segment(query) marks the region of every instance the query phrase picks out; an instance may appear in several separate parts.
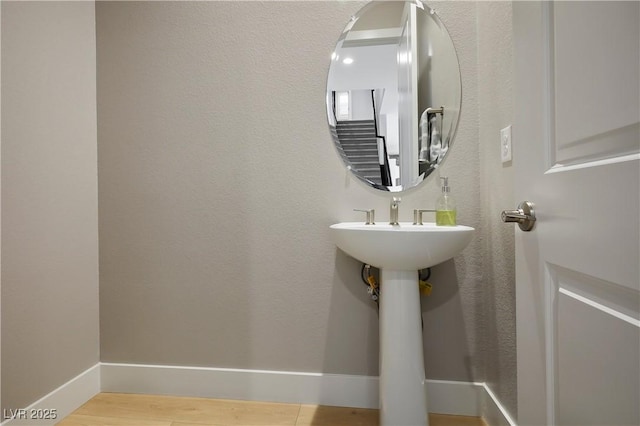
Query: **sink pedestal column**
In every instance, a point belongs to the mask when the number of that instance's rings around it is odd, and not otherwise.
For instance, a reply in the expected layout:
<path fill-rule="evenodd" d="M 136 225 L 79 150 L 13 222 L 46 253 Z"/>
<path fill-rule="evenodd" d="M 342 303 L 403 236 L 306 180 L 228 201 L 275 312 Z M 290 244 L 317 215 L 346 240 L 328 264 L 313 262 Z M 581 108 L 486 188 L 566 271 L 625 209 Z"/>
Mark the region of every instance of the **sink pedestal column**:
<path fill-rule="evenodd" d="M 402 271 L 381 269 L 380 324 L 380 419 L 382 426 L 398 426 L 402 425 L 419 426 L 428 425 L 426 390 L 422 336 L 420 298 L 417 271 Z"/>

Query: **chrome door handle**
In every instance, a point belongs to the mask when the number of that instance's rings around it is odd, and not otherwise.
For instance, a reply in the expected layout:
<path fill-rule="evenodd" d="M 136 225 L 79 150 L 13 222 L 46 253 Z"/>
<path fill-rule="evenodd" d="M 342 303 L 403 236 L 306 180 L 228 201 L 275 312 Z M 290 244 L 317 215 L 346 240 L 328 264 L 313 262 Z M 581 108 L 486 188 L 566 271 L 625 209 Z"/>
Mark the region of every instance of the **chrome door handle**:
<path fill-rule="evenodd" d="M 521 230 L 527 232 L 533 229 L 536 220 L 534 208 L 534 204 L 528 201 L 522 201 L 519 205 L 517 210 L 504 210 L 501 215 L 503 222 L 517 222 Z"/>

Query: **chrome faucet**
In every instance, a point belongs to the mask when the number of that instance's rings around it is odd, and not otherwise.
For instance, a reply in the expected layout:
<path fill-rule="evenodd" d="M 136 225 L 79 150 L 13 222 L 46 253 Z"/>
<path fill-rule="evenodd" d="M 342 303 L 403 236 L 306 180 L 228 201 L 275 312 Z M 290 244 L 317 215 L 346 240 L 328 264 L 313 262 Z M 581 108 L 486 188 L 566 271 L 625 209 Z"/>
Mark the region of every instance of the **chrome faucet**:
<path fill-rule="evenodd" d="M 393 197 L 391 202 L 390 209 L 390 220 L 389 224 L 392 225 L 399 225 L 398 218 L 398 209 L 400 201 L 401 203 L 401 198 L 399 197 Z"/>
<path fill-rule="evenodd" d="M 354 209 L 354 211 L 357 211 L 366 213 L 366 220 L 365 225 L 375 225 L 375 210 L 373 209 Z"/>
<path fill-rule="evenodd" d="M 413 225 L 423 225 L 423 213 L 428 212 L 436 212 L 436 210 L 432 209 L 414 209 L 414 220 Z"/>

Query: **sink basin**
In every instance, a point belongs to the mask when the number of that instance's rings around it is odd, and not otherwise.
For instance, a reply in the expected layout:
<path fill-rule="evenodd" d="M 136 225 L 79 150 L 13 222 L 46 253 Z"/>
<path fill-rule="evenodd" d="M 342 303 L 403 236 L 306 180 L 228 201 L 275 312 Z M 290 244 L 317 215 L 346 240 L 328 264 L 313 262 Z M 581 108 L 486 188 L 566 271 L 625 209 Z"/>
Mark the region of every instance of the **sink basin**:
<path fill-rule="evenodd" d="M 459 254 L 469 243 L 472 239 L 474 228 L 466 226 L 437 226 L 433 223 L 426 223 L 422 225 L 414 225 L 409 222 L 402 222 L 398 225 L 380 224 L 366 225 L 362 222 L 344 222 L 329 226 L 333 241 L 342 251 L 364 263 L 380 268 L 395 270 L 417 270 L 427 268 L 443 262 Z"/>

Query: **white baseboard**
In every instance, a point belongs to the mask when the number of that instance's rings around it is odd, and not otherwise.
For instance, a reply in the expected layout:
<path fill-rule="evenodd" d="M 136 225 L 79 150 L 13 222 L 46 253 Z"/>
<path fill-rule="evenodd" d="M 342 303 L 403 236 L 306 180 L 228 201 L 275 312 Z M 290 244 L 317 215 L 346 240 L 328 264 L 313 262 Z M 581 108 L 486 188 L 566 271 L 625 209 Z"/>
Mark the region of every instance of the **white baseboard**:
<path fill-rule="evenodd" d="M 325 374 L 319 373 L 289 372 L 196 367 L 145 365 L 101 363 L 102 391 L 109 392 L 142 393 L 229 399 L 360 407 L 378 407 L 378 377 Z"/>
<path fill-rule="evenodd" d="M 481 383 L 464 382 L 458 381 L 427 380 L 427 395 L 428 411 L 432 413 L 471 416 L 481 416 L 481 401 L 483 388 Z"/>
<path fill-rule="evenodd" d="M 378 377 L 311 373 L 193 367 L 101 363 L 102 391 L 109 392 L 142 393 L 247 400 L 310 404 L 366 408 L 378 408 Z M 481 398 L 484 391 L 483 384 L 476 383 L 434 380 L 427 380 L 427 390 L 429 410 L 436 413 L 481 416 Z"/>
<path fill-rule="evenodd" d="M 487 424 L 493 426 L 517 426 L 517 424 L 486 383 L 483 383 L 483 412 L 482 416 Z"/>
<path fill-rule="evenodd" d="M 38 426 L 53 425 L 74 411 L 101 391 L 100 381 L 101 373 L 100 363 L 98 363 L 67 382 L 45 396 L 23 409 L 7 409 L 2 415 L 4 421 L 0 426 L 16 426 L 21 425 Z M 44 419 L 40 417 L 50 417 Z"/>
<path fill-rule="evenodd" d="M 378 377 L 354 376 L 336 374 L 304 373 L 281 371 L 247 370 L 219 368 L 168 366 L 159 365 L 118 364 L 102 363 L 102 391 L 108 392 L 152 393 L 167 395 L 244 400 L 251 401 L 263 401 L 373 408 L 378 406 Z"/>
<path fill-rule="evenodd" d="M 27 417 L 34 409 L 55 409 L 57 416 L 55 420 L 13 419 L 2 422 L 0 426 L 36 425 L 52 425 L 72 412 L 100 392 L 137 393 L 294 403 L 365 408 L 378 408 L 378 377 L 296 372 L 233 369 L 198 367 L 105 363 L 99 363 L 69 381 L 25 409 Z M 483 416 L 490 426 L 517 426 L 485 383 L 433 380 L 427 380 L 427 393 L 429 412 L 456 415 Z"/>

